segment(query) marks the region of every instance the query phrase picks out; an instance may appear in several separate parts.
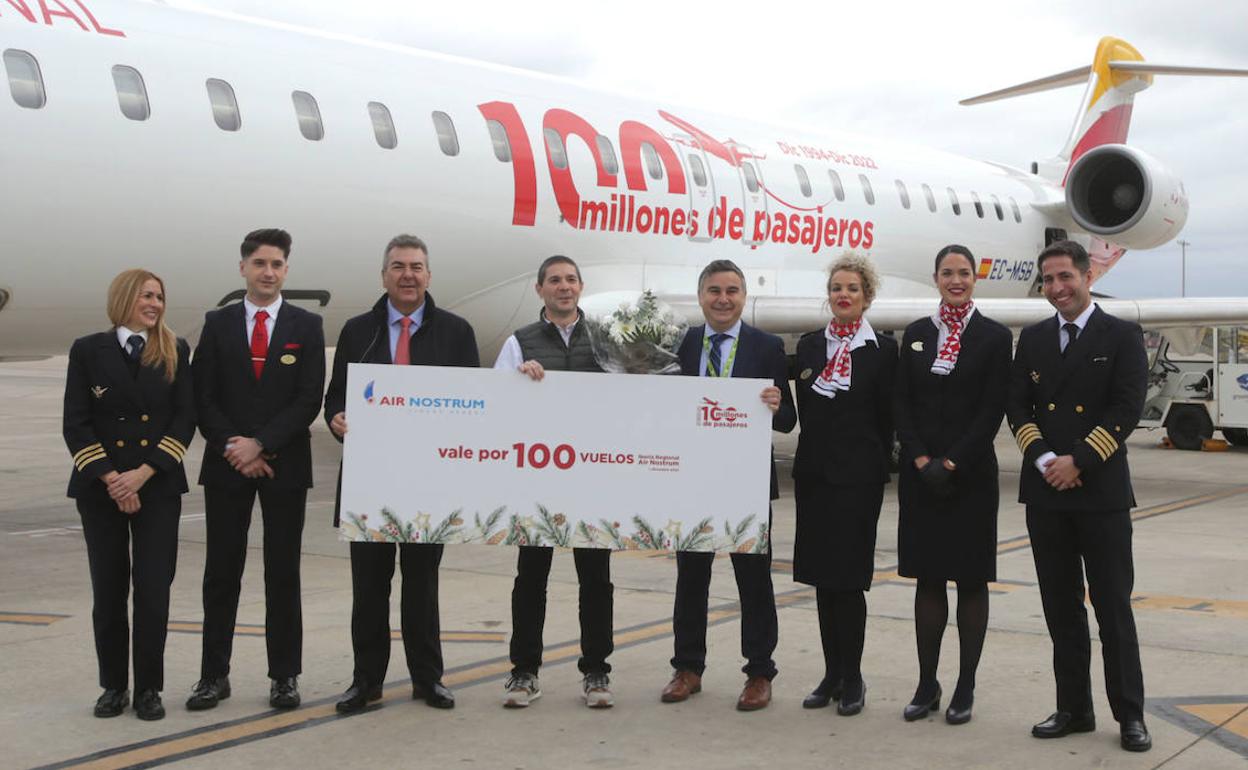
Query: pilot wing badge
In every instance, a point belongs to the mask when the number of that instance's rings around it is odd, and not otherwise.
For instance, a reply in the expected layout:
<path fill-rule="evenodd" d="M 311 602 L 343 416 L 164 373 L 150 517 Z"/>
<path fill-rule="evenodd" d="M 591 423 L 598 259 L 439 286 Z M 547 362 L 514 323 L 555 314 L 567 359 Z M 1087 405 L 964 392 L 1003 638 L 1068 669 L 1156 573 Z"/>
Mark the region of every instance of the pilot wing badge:
<path fill-rule="evenodd" d="M 96 385 L 91 388 L 91 391 L 95 398 L 102 399 L 109 387 Z"/>

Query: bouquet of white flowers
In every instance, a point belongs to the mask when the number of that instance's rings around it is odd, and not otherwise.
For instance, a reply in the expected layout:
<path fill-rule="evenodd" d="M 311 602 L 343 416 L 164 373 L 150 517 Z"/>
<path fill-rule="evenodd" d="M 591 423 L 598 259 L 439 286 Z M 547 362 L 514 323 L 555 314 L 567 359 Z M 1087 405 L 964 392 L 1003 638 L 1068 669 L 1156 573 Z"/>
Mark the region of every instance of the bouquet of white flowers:
<path fill-rule="evenodd" d="M 659 301 L 651 291 L 647 290 L 634 301 L 621 303 L 616 310 L 607 315 L 586 318 L 595 359 L 605 371 L 619 373 L 665 374 L 680 371 L 676 353 L 689 325 L 667 306 Z"/>

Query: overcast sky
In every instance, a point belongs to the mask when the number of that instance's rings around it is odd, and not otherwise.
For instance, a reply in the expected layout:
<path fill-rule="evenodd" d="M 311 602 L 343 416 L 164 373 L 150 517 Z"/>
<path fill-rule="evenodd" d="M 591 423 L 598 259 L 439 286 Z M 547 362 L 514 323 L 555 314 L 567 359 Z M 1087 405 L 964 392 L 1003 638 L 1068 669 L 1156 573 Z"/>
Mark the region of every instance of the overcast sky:
<path fill-rule="evenodd" d="M 598 3 L 573 0 L 409 2 L 318 0 L 286 1 L 200 0 L 199 5 L 576 78 L 594 85 L 726 113 L 894 138 L 1026 168 L 1030 161 L 1055 155 L 1069 132 L 1083 88 L 1075 87 L 974 107 L 958 107 L 958 99 L 1089 64 L 1100 36 L 1113 35 L 1127 40 L 1152 62 L 1248 68 L 1248 2 L 1145 0 L 1115 4 L 1060 0 L 1023 4 L 997 0 L 944 3 L 890 1 L 816 3 L 776 0 L 750 4 L 637 0 Z M 1169 165 L 1184 180 L 1192 208 L 1182 239 L 1187 240 L 1187 293 L 1208 296 L 1248 295 L 1248 229 L 1242 199 L 1248 161 L 1248 78 L 1161 78 L 1136 98 L 1129 142 Z M 1181 247 L 1173 242 L 1148 252 L 1129 252 L 1097 289 L 1121 296 L 1178 296 Z"/>

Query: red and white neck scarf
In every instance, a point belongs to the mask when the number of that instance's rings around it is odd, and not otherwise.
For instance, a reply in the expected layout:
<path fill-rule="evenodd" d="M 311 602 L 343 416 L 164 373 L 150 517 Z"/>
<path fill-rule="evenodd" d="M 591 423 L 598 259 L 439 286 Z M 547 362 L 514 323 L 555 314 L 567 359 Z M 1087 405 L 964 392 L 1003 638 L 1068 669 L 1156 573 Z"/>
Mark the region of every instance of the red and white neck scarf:
<path fill-rule="evenodd" d="M 852 366 L 851 351 L 876 338 L 870 325 L 863 317 L 851 323 L 841 323 L 833 319 L 825 330 L 825 337 L 827 341 L 827 363 L 821 373 L 812 384 L 812 389 L 817 393 L 828 398 L 834 398 L 837 391 L 844 391 L 850 388 L 852 376 Z"/>
<path fill-rule="evenodd" d="M 974 309 L 973 302 L 969 301 L 962 306 L 953 306 L 942 302 L 935 320 L 939 331 L 937 343 L 938 352 L 930 369 L 931 373 L 943 376 L 950 374 L 956 365 L 960 351 L 962 333 Z"/>

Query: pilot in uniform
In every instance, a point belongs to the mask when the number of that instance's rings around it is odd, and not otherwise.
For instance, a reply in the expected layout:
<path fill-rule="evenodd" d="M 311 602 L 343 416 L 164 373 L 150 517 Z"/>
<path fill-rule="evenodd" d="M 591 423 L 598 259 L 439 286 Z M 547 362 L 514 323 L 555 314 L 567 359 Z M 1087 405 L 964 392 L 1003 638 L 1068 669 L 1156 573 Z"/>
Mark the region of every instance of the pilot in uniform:
<path fill-rule="evenodd" d="M 1012 370 L 1007 409 L 1008 423 L 1023 454 L 1019 501 L 1024 504 L 1045 617 L 1054 647 L 1053 661 L 1057 688 L 1057 712 L 1032 728 L 1034 737 L 1051 738 L 1095 730 L 1090 681 L 1090 644 L 1083 576 L 1097 618 L 1103 650 L 1107 694 L 1115 720 L 1119 722 L 1123 749 L 1146 751 L 1152 744 L 1143 720 L 1144 687 L 1131 600 L 1133 577 L 1131 509 L 1135 504 L 1124 443 L 1141 417 L 1147 385 L 1147 361 L 1140 326 L 1108 315 L 1090 300 L 1090 261 L 1082 245 L 1059 240 L 1038 255 L 1046 296 L 1059 314 L 1021 331 Z"/>

